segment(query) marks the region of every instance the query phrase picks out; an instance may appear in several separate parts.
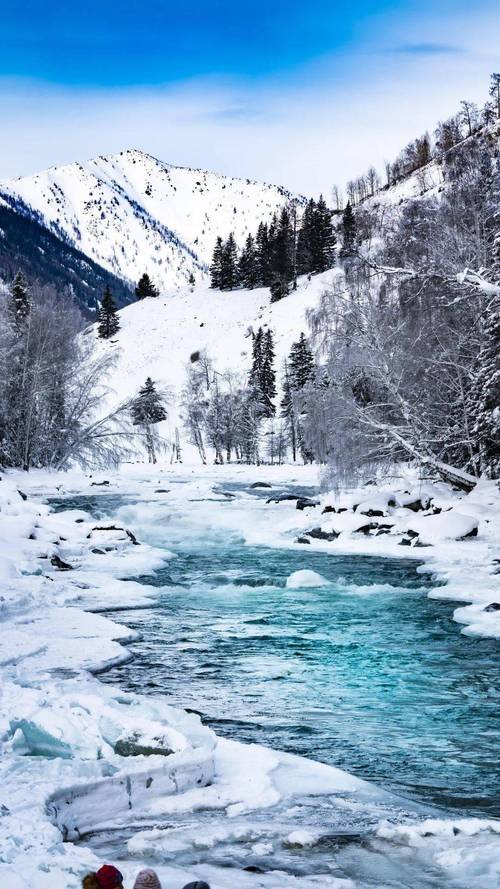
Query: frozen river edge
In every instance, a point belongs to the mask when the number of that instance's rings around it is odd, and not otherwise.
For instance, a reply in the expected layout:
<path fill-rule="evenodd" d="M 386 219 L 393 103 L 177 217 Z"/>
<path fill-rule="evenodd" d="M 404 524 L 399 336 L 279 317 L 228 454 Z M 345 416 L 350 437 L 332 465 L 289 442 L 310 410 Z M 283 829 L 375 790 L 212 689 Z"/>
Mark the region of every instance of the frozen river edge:
<path fill-rule="evenodd" d="M 80 885 L 81 875 L 96 864 L 95 855 L 82 845 L 63 844 L 62 838 L 131 821 L 147 824 L 202 810 L 223 811 L 241 831 L 239 819 L 301 795 L 336 796 L 340 809 L 362 809 L 380 844 L 394 843 L 437 856 L 447 878 L 463 873 L 468 861 L 480 889 L 497 885 L 500 862 L 500 824 L 484 821 L 419 823 L 421 816 L 409 806 L 407 827 L 390 821 L 401 821 L 401 802 L 342 771 L 286 754 L 218 739 L 193 715 L 168 707 L 161 699 L 127 694 L 103 685 L 91 675 L 129 657 L 124 646 L 131 632 L 94 612 L 104 608 L 140 606 L 154 597 L 154 591 L 122 578 L 153 571 L 165 563 L 166 551 L 138 543 L 122 529 L 108 529 L 82 512 L 52 513 L 36 499 L 62 493 L 94 494 L 103 489 L 83 475 L 33 474 L 4 476 L 1 485 L 1 522 L 2 633 L 0 641 L 2 745 L 0 815 L 0 873 L 6 886 L 45 889 L 55 884 L 72 888 Z M 467 504 L 486 530 L 473 540 L 456 542 L 444 539 L 429 558 L 431 570 L 448 583 L 432 594 L 470 602 L 454 615 L 468 625 L 467 632 L 494 635 L 500 619 L 495 609 L 483 610 L 498 600 L 498 578 L 492 574 L 492 561 L 498 540 L 496 493 L 487 484 Z M 229 467 L 208 469 L 202 474 L 198 468 L 182 470 L 188 486 L 172 494 L 173 508 L 185 508 L 186 498 L 210 498 L 214 485 L 233 477 L 238 479 L 313 482 L 313 469 L 298 467 Z M 261 510 L 263 520 L 244 528 L 245 507 L 235 508 L 227 521 L 241 521 L 244 535 L 256 544 L 272 536 L 272 545 L 290 545 L 313 524 L 310 516 L 282 503 Z M 120 477 L 109 476 L 108 492 L 161 497 L 160 484 L 174 482 L 180 471 L 131 467 Z M 143 854 L 145 860 L 165 837 L 138 830 L 128 846 L 136 858 L 121 868 L 130 881 Z M 239 881 L 248 886 L 317 885 L 318 877 L 265 876 L 240 872 Z M 394 539 L 360 540 L 353 536 L 342 542 L 343 550 L 401 556 Z M 196 876 L 206 878 L 208 871 L 168 867 L 161 874 L 175 889 Z M 281 842 L 305 848 L 315 845 L 314 832 L 292 831 Z M 363 885 L 339 873 L 320 877 L 323 885 L 346 888 Z M 148 756 L 124 757 L 118 751 L 131 741 L 156 752 Z M 219 871 L 208 874 L 215 886 L 233 885 L 235 873 Z M 475 602 L 467 596 L 467 577 L 474 578 Z M 421 560 L 429 551 L 419 549 L 413 554 Z M 311 546 L 328 547 L 327 541 L 314 541 Z M 432 835 L 432 851 L 422 837 Z"/>

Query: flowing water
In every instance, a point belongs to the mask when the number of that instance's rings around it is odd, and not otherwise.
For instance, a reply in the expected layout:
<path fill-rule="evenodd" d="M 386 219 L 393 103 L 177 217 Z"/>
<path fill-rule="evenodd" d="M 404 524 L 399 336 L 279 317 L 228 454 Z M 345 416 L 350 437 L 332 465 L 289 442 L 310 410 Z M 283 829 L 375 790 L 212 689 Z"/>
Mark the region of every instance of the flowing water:
<path fill-rule="evenodd" d="M 165 522 L 158 522 L 157 504 L 154 523 L 148 525 L 143 505 L 109 500 L 102 494 L 91 501 L 64 500 L 64 504 L 126 521 L 146 539 L 164 546 L 177 556 L 152 576 L 135 578 L 159 590 L 153 607 L 110 614 L 139 632 L 139 640 L 128 646 L 135 658 L 105 674 L 101 679 L 128 690 L 165 695 L 170 703 L 198 712 L 217 733 L 245 742 L 255 742 L 335 765 L 413 801 L 460 816 L 500 817 L 498 740 L 499 734 L 500 673 L 497 642 L 465 637 L 452 619 L 452 604 L 428 598 L 429 575 L 418 573 L 415 560 L 337 555 L 315 551 L 245 545 L 238 534 L 193 520 L 197 504 L 173 516 L 165 505 Z M 294 589 L 285 586 L 291 572 L 307 567 L 329 580 L 329 586 Z M 398 882 L 389 869 L 379 881 L 362 885 L 441 886 L 432 876 Z M 231 509 L 230 495 L 264 496 L 264 492 L 246 491 L 243 485 L 226 486 L 228 502 L 214 504 L 213 509 Z"/>

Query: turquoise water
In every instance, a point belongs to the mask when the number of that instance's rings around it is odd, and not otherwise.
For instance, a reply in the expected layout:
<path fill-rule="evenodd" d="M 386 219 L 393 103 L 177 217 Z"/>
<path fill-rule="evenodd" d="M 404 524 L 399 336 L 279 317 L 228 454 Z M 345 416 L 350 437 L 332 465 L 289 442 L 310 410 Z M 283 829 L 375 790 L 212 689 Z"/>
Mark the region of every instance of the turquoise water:
<path fill-rule="evenodd" d="M 129 646 L 134 660 L 108 672 L 102 680 L 136 691 L 165 695 L 171 703 L 199 712 L 218 733 L 247 742 L 256 742 L 327 762 L 411 798 L 461 813 L 500 816 L 500 763 L 496 754 L 499 744 L 500 671 L 497 641 L 466 638 L 452 619 L 453 603 L 428 599 L 429 577 L 417 573 L 415 561 L 318 553 L 306 548 L 293 550 L 246 546 L 234 536 L 209 528 L 201 541 L 199 531 L 190 534 L 190 515 L 181 515 L 161 529 L 151 528 L 151 540 L 175 552 L 177 557 L 153 576 L 139 578 L 143 583 L 158 587 L 157 607 L 111 614 L 142 634 L 140 640 Z M 330 581 L 329 587 L 293 590 L 285 587 L 287 576 L 299 568 L 314 569 Z M 104 494 L 93 514 L 116 514 L 117 502 L 104 505 Z M 269 491 L 254 491 L 257 497 L 269 496 Z"/>

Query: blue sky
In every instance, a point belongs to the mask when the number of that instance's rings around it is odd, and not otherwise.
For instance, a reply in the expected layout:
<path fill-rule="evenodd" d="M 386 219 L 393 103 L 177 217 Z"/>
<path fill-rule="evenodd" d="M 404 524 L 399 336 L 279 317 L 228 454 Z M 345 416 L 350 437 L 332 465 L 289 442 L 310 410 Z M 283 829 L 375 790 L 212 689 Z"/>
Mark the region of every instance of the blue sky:
<path fill-rule="evenodd" d="M 130 147 L 142 148 L 173 163 L 213 168 L 227 173 L 277 181 L 303 192 L 316 193 L 394 155 L 403 143 L 454 111 L 460 98 L 485 99 L 489 73 L 500 68 L 500 19 L 497 2 L 478 0 L 473 7 L 461 0 L 362 0 L 355 4 L 333 0 L 263 0 L 226 2 L 150 0 L 144 4 L 127 0 L 91 0 L 78 4 L 49 0 L 2 0 L 0 30 L 0 113 L 3 125 L 0 146 L 0 178 L 32 172 L 42 167 Z"/>
<path fill-rule="evenodd" d="M 385 9 L 395 9 L 402 4 L 364 0 L 357 6 L 335 0 L 311 0 L 304 2 L 289 0 L 256 0 L 252 2 L 197 0 L 188 3 L 150 0 L 144 3 L 115 0 L 91 0 L 78 4 L 57 1 L 29 0 L 21 6 L 18 0 L 3 0 L 0 40 L 0 73 L 41 78 L 60 84 L 112 86 L 160 84 L 202 75 L 230 75 L 255 77 L 292 70 L 306 61 L 337 51 L 354 39 L 360 22 Z"/>

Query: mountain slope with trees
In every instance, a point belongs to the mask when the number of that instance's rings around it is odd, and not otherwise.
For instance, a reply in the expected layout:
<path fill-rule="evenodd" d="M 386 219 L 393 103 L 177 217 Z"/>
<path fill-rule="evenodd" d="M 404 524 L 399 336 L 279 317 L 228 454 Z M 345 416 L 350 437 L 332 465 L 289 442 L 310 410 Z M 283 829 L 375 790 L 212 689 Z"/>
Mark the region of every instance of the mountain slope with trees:
<path fill-rule="evenodd" d="M 6 283 L 10 282 L 19 270 L 27 279 L 54 286 L 60 295 L 75 301 L 86 316 L 91 317 L 105 287 L 110 286 L 120 307 L 133 301 L 132 287 L 102 267 L 43 225 L 36 218 L 31 218 L 19 209 L 19 203 L 15 208 L 3 202 L 0 194 L 0 278 Z"/>

